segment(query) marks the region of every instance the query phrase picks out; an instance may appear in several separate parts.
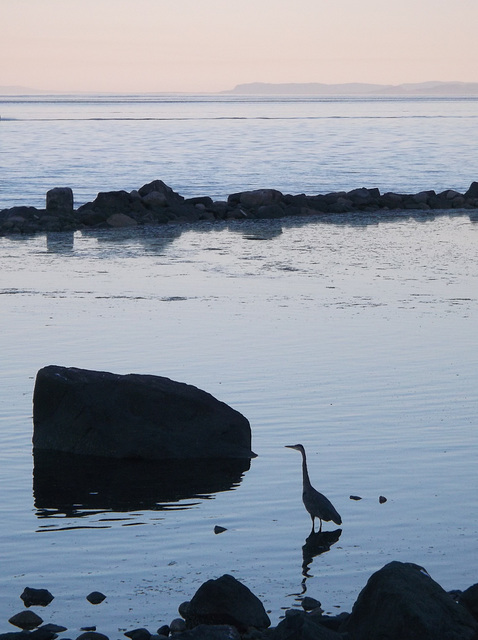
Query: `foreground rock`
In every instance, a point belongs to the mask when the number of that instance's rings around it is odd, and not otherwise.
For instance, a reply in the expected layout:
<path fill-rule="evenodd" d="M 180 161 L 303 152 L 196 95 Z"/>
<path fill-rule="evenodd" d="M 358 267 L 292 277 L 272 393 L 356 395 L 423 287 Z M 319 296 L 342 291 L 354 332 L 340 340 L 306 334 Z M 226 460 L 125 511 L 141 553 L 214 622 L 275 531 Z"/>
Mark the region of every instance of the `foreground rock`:
<path fill-rule="evenodd" d="M 404 640 L 471 640 L 477 637 L 478 624 L 469 611 L 458 603 L 435 582 L 421 566 L 410 563 L 391 562 L 371 576 L 367 584 L 360 594 L 347 621 L 342 630 L 349 632 L 354 640 Z"/>
<path fill-rule="evenodd" d="M 467 191 L 463 194 L 451 189 L 440 192 L 428 190 L 413 194 L 382 193 L 376 188 L 359 188 L 348 191 L 313 195 L 288 195 L 274 189 L 261 189 L 245 191 L 229 195 L 226 201 L 214 201 L 208 196 L 196 197 L 187 199 L 175 192 L 161 180 L 156 180 L 130 192 L 123 191 L 100 192 L 94 200 L 73 211 L 73 193 L 69 187 L 59 187 L 49 190 L 46 199 L 46 209 L 24 206 L 0 210 L 0 235 L 15 233 L 27 234 L 50 231 L 69 231 L 92 228 L 113 228 L 172 223 L 187 223 L 236 219 L 269 219 L 289 217 L 359 213 L 385 214 L 390 211 L 446 211 L 460 209 L 478 209 L 478 182 L 473 182 Z"/>
<path fill-rule="evenodd" d="M 270 620 L 261 602 L 247 587 L 230 575 L 226 574 L 215 580 L 209 580 L 200 587 L 192 599 L 184 609 L 187 626 L 191 628 L 201 624 L 211 625 L 212 624 L 231 625 L 244 633 L 250 626 L 259 629 L 267 629 L 270 625 Z"/>
<path fill-rule="evenodd" d="M 196 387 L 158 376 L 133 374 L 124 375 L 50 365 L 37 372 L 33 398 L 33 445 L 36 450 L 48 450 L 115 458 L 154 459 L 215 458 L 249 458 L 255 455 L 251 450 L 251 429 L 247 419 L 229 406 Z"/>
<path fill-rule="evenodd" d="M 209 580 L 200 587 L 190 602 L 181 604 L 178 609 L 183 619 L 178 618 L 158 628 L 155 634 L 144 627 L 127 631 L 123 635 L 134 640 L 173 637 L 178 640 L 287 640 L 473 640 L 478 637 L 478 621 L 472 616 L 478 609 L 478 585 L 474 585 L 464 592 L 446 593 L 427 573 L 423 568 L 411 563 L 392 562 L 373 574 L 359 596 L 351 614 L 343 613 L 337 616 L 324 616 L 319 605 L 308 612 L 296 609 L 287 610 L 284 619 L 274 628 L 269 628 L 270 621 L 260 600 L 243 584 L 231 576 L 226 574 L 216 580 Z M 34 632 L 0 633 L 0 640 L 21 640 L 25 639 L 52 640 L 67 628 L 50 623 L 40 626 L 41 618 L 24 612 L 9 619 L 10 623 L 24 629 L 38 627 Z M 109 640 L 102 633 L 84 628 L 77 640 Z"/>

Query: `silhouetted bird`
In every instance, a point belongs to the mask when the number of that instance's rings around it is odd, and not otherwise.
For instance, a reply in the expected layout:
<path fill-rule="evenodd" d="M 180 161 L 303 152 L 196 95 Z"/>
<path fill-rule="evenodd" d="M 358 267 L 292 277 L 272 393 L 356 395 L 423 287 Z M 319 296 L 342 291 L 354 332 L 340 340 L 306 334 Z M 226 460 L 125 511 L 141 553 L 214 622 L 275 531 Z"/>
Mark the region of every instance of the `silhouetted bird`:
<path fill-rule="evenodd" d="M 319 518 L 320 522 L 319 533 L 322 529 L 322 520 L 327 521 L 331 521 L 338 525 L 342 524 L 341 517 L 327 497 L 316 490 L 311 484 L 308 473 L 305 450 L 302 444 L 286 445 L 287 448 L 294 449 L 301 452 L 302 456 L 303 486 L 303 492 L 302 496 L 304 505 L 312 519 L 312 531 L 315 531 L 315 518 Z"/>

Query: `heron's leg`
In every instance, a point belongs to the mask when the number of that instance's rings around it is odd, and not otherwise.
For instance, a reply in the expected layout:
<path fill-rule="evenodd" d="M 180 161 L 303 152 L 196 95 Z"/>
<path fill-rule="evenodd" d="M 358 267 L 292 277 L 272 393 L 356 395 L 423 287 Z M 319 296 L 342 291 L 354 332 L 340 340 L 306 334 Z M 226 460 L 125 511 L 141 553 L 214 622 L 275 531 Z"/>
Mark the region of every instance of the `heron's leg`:
<path fill-rule="evenodd" d="M 322 519 L 319 518 L 320 522 L 319 534 L 322 530 Z"/>
<path fill-rule="evenodd" d="M 315 517 L 311 515 L 312 523 L 312 531 L 310 531 L 315 533 Z"/>

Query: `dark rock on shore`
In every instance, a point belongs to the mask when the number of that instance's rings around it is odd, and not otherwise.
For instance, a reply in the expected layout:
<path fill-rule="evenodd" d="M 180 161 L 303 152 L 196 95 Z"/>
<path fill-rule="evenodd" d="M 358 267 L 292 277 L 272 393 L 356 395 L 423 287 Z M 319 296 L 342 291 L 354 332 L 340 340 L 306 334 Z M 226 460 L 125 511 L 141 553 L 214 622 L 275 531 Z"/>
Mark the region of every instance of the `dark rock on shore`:
<path fill-rule="evenodd" d="M 412 640 L 473 640 L 478 632 L 478 624 L 466 608 L 459 604 L 434 581 L 422 567 L 411 563 L 391 562 L 372 575 L 353 606 L 352 613 L 342 629 L 350 633 L 354 640 L 380 640 L 385 637 L 389 640 L 401 640 L 405 638 Z"/>
<path fill-rule="evenodd" d="M 305 596 L 303 611 L 295 608 L 286 611 L 284 619 L 274 628 L 270 628 L 270 620 L 261 602 L 244 584 L 227 574 L 215 580 L 209 580 L 200 587 L 190 602 L 181 604 L 178 609 L 181 617 L 159 627 L 154 635 L 146 627 L 127 631 L 123 635 L 134 640 L 174 637 L 177 640 L 274 640 L 474 640 L 478 637 L 478 622 L 472 614 L 477 612 L 478 583 L 463 592 L 446 593 L 428 574 L 425 569 L 415 564 L 394 561 L 388 564 L 371 576 L 354 605 L 351 614 L 344 612 L 336 616 L 323 615 L 319 602 Z M 29 632 L 24 631 L 0 634 L 0 640 L 52 640 L 66 628 L 49 623 Z M 94 627 L 79 635 L 76 640 L 109 640 Z M 42 623 L 38 616 L 23 628 L 33 629 Z"/>
<path fill-rule="evenodd" d="M 255 456 L 251 450 L 251 431 L 249 421 L 237 411 L 196 387 L 158 376 L 133 374 L 124 375 L 50 365 L 37 372 L 33 398 L 33 445 L 36 450 L 46 450 L 123 459 L 247 458 Z"/>
<path fill-rule="evenodd" d="M 75 211 L 73 207 L 73 193 L 69 187 L 56 187 L 47 192 L 45 209 L 23 206 L 0 210 L 0 235 L 17 233 L 24 234 L 52 231 L 70 231 L 93 228 L 115 228 L 144 225 L 192 223 L 200 221 L 214 221 L 234 219 L 272 219 L 290 217 L 355 213 L 385 213 L 396 210 L 443 211 L 461 209 L 478 210 L 478 182 L 473 182 L 464 195 L 452 189 L 437 193 L 433 190 L 427 190 L 414 194 L 380 193 L 379 188 L 358 188 L 348 191 L 309 195 L 285 195 L 275 189 L 260 189 L 240 192 L 229 195 L 226 201 L 214 201 L 208 195 L 185 199 L 160 180 L 155 180 L 130 193 L 123 190 L 98 193 L 94 200 L 81 206 Z"/>
<path fill-rule="evenodd" d="M 200 587 L 185 610 L 185 619 L 189 629 L 201 624 L 219 624 L 232 625 L 243 633 L 250 627 L 265 629 L 270 626 L 270 620 L 261 602 L 247 587 L 230 575 L 226 574 L 215 580 L 209 580 Z"/>

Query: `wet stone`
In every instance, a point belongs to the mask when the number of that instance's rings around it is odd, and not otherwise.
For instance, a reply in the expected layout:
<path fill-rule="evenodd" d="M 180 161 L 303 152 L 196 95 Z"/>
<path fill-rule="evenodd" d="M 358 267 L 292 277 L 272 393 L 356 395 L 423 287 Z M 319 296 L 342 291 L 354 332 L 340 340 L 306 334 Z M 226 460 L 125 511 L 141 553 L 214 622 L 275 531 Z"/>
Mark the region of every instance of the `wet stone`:
<path fill-rule="evenodd" d="M 124 635 L 132 640 L 149 640 L 151 636 L 151 633 L 145 628 L 138 628 L 133 630 L 125 632 Z"/>
<path fill-rule="evenodd" d="M 95 631 L 88 631 L 79 635 L 76 639 L 77 640 L 109 640 L 109 638 L 105 635 Z"/>
<path fill-rule="evenodd" d="M 23 611 L 17 614 L 16 614 L 9 619 L 9 623 L 24 630 L 31 630 L 36 628 L 40 626 L 43 622 L 42 618 L 32 611 Z"/>
<path fill-rule="evenodd" d="M 105 600 L 106 596 L 100 592 L 98 591 L 94 591 L 92 592 L 86 596 L 86 598 L 90 603 L 95 605 L 99 604 Z"/>
<path fill-rule="evenodd" d="M 46 606 L 51 603 L 54 597 L 47 589 L 39 589 L 26 587 L 20 597 L 24 603 L 25 607 L 36 606 Z"/>
<path fill-rule="evenodd" d="M 321 605 L 320 601 L 312 597 L 308 596 L 307 596 L 302 599 L 301 605 L 302 607 L 305 611 L 312 611 L 320 607 Z"/>
<path fill-rule="evenodd" d="M 172 634 L 176 633 L 180 633 L 186 630 L 186 623 L 183 619 L 179 618 L 175 618 L 177 619 L 172 620 L 169 626 L 170 626 L 170 631 Z"/>

